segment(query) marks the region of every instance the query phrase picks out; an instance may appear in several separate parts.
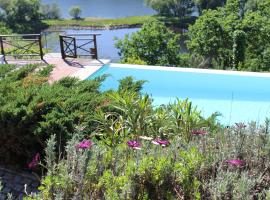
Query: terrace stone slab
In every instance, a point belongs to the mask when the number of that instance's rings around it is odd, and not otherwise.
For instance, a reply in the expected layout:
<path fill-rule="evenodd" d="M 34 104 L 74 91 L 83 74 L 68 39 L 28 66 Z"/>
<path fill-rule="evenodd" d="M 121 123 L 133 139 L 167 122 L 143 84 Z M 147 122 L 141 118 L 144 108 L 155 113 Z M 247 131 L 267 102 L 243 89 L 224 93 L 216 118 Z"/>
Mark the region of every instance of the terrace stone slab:
<path fill-rule="evenodd" d="M 102 59 L 98 60 L 88 59 L 79 59 L 81 58 L 75 59 L 67 59 L 63 60 L 61 57 L 61 54 L 55 53 L 49 53 L 44 56 L 44 61 L 48 64 L 56 65 L 52 72 L 49 81 L 51 83 L 55 81 L 57 81 L 65 77 L 76 77 L 82 80 L 83 80 L 88 77 L 97 70 L 105 64 L 109 63 L 111 61 Z"/>

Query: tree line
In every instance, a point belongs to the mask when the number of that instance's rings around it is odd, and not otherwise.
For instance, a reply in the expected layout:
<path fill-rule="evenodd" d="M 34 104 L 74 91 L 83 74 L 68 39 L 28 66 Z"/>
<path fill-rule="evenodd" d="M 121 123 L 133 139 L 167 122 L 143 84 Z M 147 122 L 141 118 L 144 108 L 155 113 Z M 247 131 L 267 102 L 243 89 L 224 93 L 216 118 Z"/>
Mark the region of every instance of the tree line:
<path fill-rule="evenodd" d="M 224 6 L 213 9 L 209 9 L 203 10 L 201 16 L 198 17 L 195 23 L 189 25 L 187 33 L 180 35 L 175 34 L 170 30 L 160 21 L 153 21 L 144 25 L 140 31 L 117 41 L 116 45 L 119 49 L 119 53 L 124 63 L 134 63 L 156 65 L 209 68 L 242 70 L 257 71 L 269 71 L 270 63 L 270 4 L 270 0 L 249 0 L 245 1 L 239 0 L 227 0 Z M 189 53 L 181 53 L 180 36 L 186 39 L 185 43 Z"/>
<path fill-rule="evenodd" d="M 0 33 L 8 33 L 12 31 L 18 33 L 29 33 L 38 32 L 46 27 L 42 22 L 43 19 L 57 19 L 61 18 L 61 11 L 56 3 L 50 4 L 42 4 L 40 0 L 0 0 Z M 79 19 L 82 12 L 80 7 L 76 6 L 72 6 L 69 11 L 70 16 L 75 19 Z"/>
<path fill-rule="evenodd" d="M 220 7 L 224 7 L 226 4 L 227 0 L 145 0 L 146 4 L 151 7 L 158 12 L 158 14 L 164 16 L 177 17 L 181 19 L 197 11 L 198 15 L 202 15 L 204 10 L 215 9 L 216 9 Z M 260 0 L 238 0 L 238 2 L 241 7 L 241 13 L 250 9 L 254 9 L 259 3 L 260 5 Z"/>

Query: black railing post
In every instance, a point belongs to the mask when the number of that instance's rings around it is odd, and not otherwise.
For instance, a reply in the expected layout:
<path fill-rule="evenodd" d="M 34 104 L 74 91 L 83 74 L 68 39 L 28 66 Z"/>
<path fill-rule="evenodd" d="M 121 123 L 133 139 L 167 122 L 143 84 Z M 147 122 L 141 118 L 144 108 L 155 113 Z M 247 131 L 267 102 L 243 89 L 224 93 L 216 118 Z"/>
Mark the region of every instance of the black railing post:
<path fill-rule="evenodd" d="M 74 57 L 77 58 L 77 49 L 76 38 L 75 37 L 73 38 L 74 44 L 74 55 L 75 53 Z"/>
<path fill-rule="evenodd" d="M 63 37 L 62 35 L 59 35 L 60 46 L 61 54 L 63 60 L 66 58 L 65 55 L 64 45 L 63 42 L 64 44 Z"/>
<path fill-rule="evenodd" d="M 43 52 L 42 43 L 41 38 L 42 40 L 41 35 L 40 33 L 38 36 L 38 41 L 40 53 L 41 60 L 43 60 L 44 55 Z"/>
<path fill-rule="evenodd" d="M 94 43 L 94 47 L 95 51 L 94 49 L 95 55 L 94 59 L 98 59 L 97 46 L 96 36 L 94 33 L 93 38 Z"/>
<path fill-rule="evenodd" d="M 1 52 L 2 56 L 3 55 L 5 61 L 5 54 L 3 42 L 3 38 L 4 37 L 0 36 L 0 40 Z"/>

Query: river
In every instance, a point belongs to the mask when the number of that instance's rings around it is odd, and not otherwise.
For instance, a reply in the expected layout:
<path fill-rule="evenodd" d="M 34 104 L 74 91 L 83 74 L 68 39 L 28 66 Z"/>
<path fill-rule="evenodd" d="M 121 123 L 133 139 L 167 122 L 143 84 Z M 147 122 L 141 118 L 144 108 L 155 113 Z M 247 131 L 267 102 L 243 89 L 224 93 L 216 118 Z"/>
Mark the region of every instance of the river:
<path fill-rule="evenodd" d="M 97 37 L 97 41 L 98 51 L 99 58 L 108 59 L 109 59 L 115 62 L 119 61 L 118 49 L 116 49 L 114 45 L 115 43 L 115 37 L 122 39 L 124 38 L 125 34 L 130 34 L 135 32 L 139 30 L 139 28 L 134 28 L 130 29 L 126 29 L 106 30 L 79 30 L 67 29 L 63 29 L 63 32 L 48 32 L 44 34 L 44 47 L 49 49 L 52 52 L 56 53 L 60 53 L 59 36 L 59 34 L 63 33 L 70 34 L 85 34 L 96 33 L 100 33 L 101 35 Z"/>
<path fill-rule="evenodd" d="M 75 5 L 79 6 L 82 10 L 82 17 L 90 17 L 113 18 L 117 18 L 129 16 L 151 15 L 155 13 L 155 11 L 145 5 L 144 0 L 56 0 L 42 0 L 40 1 L 44 4 L 50 4 L 54 3 L 58 4 L 59 7 L 61 12 L 61 17 L 66 18 L 70 18 L 69 13 L 69 8 Z"/>

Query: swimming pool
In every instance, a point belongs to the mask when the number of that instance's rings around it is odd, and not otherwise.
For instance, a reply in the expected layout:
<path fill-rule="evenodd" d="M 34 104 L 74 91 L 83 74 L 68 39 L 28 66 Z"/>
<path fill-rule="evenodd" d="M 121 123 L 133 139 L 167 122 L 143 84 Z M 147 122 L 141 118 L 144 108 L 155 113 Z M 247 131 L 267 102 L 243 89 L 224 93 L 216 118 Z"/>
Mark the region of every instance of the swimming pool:
<path fill-rule="evenodd" d="M 131 76 L 138 80 L 147 80 L 142 91 L 149 94 L 154 98 L 154 105 L 167 104 L 174 101 L 177 97 L 181 99 L 189 98 L 202 112 L 203 116 L 208 116 L 217 111 L 223 114 L 219 119 L 222 124 L 232 124 L 236 122 L 246 122 L 255 121 L 260 123 L 264 121 L 266 117 L 270 117 L 270 74 L 242 72 L 233 72 L 213 70 L 190 69 L 182 68 L 174 68 L 150 66 L 124 65 L 118 64 L 105 65 L 89 77 L 89 79 L 105 74 L 110 75 L 102 85 L 101 90 L 115 89 L 119 86 L 117 81 L 127 76 Z"/>

